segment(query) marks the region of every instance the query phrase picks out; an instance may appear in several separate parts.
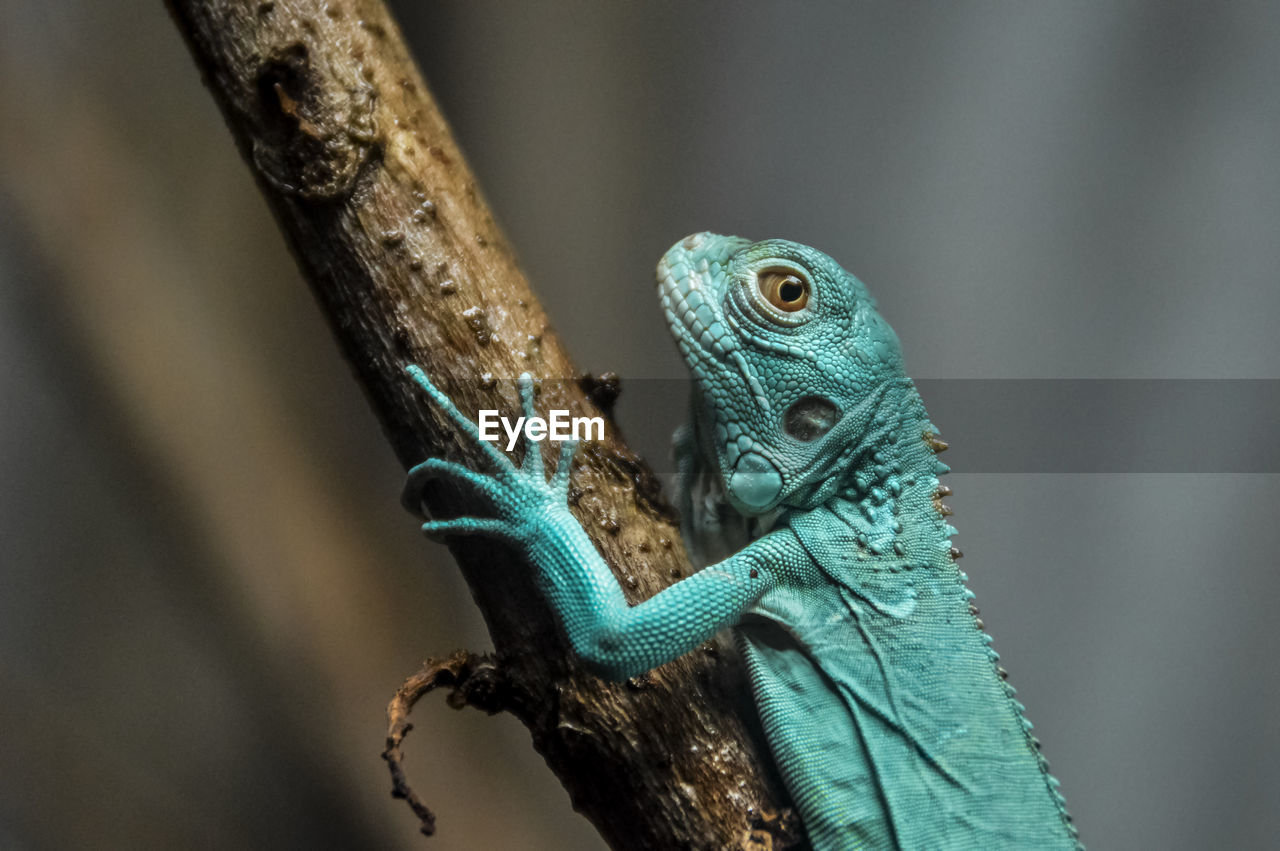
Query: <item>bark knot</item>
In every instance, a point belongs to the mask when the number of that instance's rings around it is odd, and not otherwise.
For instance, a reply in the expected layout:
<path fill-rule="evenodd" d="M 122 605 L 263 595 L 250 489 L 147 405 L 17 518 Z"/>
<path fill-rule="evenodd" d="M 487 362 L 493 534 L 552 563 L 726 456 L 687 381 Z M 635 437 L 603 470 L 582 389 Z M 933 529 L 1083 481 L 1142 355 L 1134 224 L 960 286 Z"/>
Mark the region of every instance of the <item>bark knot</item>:
<path fill-rule="evenodd" d="M 261 62 L 255 75 L 259 132 L 252 135 L 252 162 L 263 178 L 277 190 L 310 201 L 337 201 L 351 194 L 362 171 L 380 148 L 374 118 L 375 88 L 357 74 L 343 75 L 339 68 L 315 62 L 306 44 L 298 39 L 276 47 Z"/>

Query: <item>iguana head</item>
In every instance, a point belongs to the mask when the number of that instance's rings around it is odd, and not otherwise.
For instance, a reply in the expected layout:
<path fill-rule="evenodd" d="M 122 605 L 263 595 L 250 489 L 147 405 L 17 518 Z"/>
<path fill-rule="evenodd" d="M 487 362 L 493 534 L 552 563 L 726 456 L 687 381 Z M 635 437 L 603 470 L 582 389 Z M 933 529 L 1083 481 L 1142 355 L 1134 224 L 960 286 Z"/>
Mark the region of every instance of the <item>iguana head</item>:
<path fill-rule="evenodd" d="M 863 284 L 826 255 L 807 246 L 783 240 L 752 241 L 701 232 L 687 237 L 669 249 L 656 268 L 659 292 L 669 326 L 694 378 L 693 424 L 703 457 L 713 467 L 725 496 L 740 513 L 757 516 L 780 506 L 807 508 L 827 500 L 861 450 L 896 440 L 896 420 L 883 410 L 889 390 L 907 384 L 899 342 Z"/>

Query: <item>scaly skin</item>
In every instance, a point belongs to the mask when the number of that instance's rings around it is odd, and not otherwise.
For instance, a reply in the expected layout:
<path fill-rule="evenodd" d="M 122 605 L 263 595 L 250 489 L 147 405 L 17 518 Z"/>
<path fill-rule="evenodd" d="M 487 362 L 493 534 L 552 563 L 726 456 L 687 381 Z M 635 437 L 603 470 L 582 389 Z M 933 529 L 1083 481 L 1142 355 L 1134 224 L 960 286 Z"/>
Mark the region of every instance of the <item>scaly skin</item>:
<path fill-rule="evenodd" d="M 781 241 L 752 242 L 703 233 L 674 245 L 658 265 L 658 288 L 670 328 L 694 378 L 691 423 L 677 435 L 682 515 L 691 551 L 733 553 L 635 606 L 628 606 L 611 571 L 567 508 L 567 484 L 573 444 L 562 444 L 557 472 L 545 482 L 538 443 L 531 443 L 519 468 L 490 443 L 479 443 L 496 471 L 487 475 L 435 458 L 411 470 L 404 502 L 416 511 L 423 481 L 445 477 L 472 487 L 490 508 L 487 516 L 426 521 L 422 529 L 433 538 L 480 533 L 499 538 L 524 552 L 577 653 L 597 673 L 615 679 L 637 675 L 695 648 L 723 628 L 731 627 L 747 666 L 769 747 L 815 848 L 1073 849 L 1080 846 L 1050 774 L 983 632 L 950 543 L 937 477 L 948 469 L 935 459 L 934 429 L 904 368 L 898 342 L 861 282 L 812 247 Z M 477 428 L 415 366 L 410 375 L 475 440 Z M 526 416 L 533 414 L 532 381 L 526 374 L 519 385 Z"/>

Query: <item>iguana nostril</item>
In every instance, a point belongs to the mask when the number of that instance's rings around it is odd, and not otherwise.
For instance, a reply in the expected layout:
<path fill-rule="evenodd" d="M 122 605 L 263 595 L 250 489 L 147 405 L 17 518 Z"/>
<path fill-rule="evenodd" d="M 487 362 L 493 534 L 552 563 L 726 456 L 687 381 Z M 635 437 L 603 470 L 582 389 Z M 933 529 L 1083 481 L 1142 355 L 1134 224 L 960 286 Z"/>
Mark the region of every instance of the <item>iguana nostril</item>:
<path fill-rule="evenodd" d="M 739 458 L 729 482 L 728 487 L 731 495 L 742 504 L 752 509 L 761 510 L 769 508 L 782 490 L 783 483 L 781 475 L 771 462 L 757 453 L 752 452 L 743 455 Z"/>

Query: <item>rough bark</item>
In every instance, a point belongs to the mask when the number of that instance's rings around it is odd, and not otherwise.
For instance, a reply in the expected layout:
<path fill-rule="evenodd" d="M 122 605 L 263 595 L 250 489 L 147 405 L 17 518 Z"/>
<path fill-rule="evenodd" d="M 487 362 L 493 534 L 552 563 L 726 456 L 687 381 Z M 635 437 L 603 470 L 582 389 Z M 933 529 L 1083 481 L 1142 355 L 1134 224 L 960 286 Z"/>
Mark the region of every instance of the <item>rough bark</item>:
<path fill-rule="evenodd" d="M 518 408 L 510 379 L 526 370 L 543 380 L 540 404 L 593 416 L 612 388 L 581 380 L 529 288 L 384 5 L 346 0 L 168 0 L 169 7 L 400 461 L 408 466 L 434 454 L 480 462 L 404 375 L 404 365 L 419 362 L 464 411 Z M 803 843 L 776 779 L 768 773 L 758 737 L 743 719 L 754 718 L 739 665 L 715 643 L 629 683 L 605 683 L 579 668 L 550 612 L 538 602 L 530 571 L 514 553 L 488 541 L 460 539 L 451 547 L 488 625 L 503 686 L 484 708 L 510 710 L 529 728 L 535 747 L 569 790 L 573 803 L 616 849 L 794 847 Z M 574 510 L 634 603 L 689 572 L 673 517 L 660 498 L 652 475 L 610 428 L 605 440 L 582 447 L 573 475 Z M 448 515 L 466 507 L 466 495 L 440 488 L 427 493 L 429 507 Z"/>

